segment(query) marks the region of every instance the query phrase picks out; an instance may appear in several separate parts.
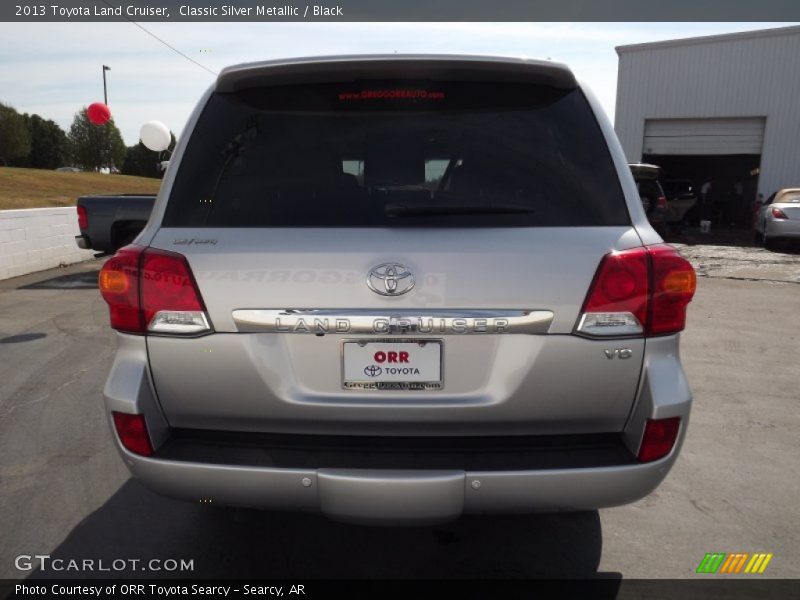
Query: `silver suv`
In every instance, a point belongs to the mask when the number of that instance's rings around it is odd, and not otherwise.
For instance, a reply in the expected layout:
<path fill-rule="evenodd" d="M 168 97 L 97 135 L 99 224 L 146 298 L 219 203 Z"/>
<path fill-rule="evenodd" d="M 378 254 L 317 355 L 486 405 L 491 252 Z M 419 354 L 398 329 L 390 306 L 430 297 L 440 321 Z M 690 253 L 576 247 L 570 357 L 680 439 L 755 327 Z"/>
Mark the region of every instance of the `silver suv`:
<path fill-rule="evenodd" d="M 483 57 L 394 55 L 303 59 L 240 65 L 225 69 L 199 103 L 181 137 L 145 230 L 104 265 L 99 278 L 119 347 L 103 394 L 121 456 L 135 477 L 159 493 L 196 502 L 264 508 L 318 511 L 337 519 L 376 523 L 439 522 L 467 513 L 517 513 L 598 508 L 632 502 L 653 491 L 674 464 L 687 424 L 692 397 L 678 356 L 678 340 L 695 287 L 695 272 L 648 224 L 628 165 L 611 127 L 592 95 L 559 63 Z"/>

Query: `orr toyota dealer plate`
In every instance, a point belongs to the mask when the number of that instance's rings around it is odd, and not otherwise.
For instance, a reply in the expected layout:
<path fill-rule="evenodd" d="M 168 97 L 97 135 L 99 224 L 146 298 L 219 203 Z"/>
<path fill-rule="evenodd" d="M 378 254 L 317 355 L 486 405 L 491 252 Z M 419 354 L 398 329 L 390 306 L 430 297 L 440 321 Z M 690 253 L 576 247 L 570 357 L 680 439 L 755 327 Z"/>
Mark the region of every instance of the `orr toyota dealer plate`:
<path fill-rule="evenodd" d="M 385 341 L 343 341 L 342 346 L 342 362 L 343 386 L 348 389 L 423 390 L 442 389 L 442 342 L 437 340 Z"/>

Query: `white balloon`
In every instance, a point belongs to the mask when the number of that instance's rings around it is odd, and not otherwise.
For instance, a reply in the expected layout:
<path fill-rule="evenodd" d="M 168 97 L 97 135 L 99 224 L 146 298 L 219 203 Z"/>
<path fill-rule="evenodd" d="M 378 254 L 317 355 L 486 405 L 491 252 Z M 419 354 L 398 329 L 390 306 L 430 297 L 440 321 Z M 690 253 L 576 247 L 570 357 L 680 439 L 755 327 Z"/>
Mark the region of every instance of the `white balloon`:
<path fill-rule="evenodd" d="M 143 124 L 140 130 L 140 140 L 149 150 L 160 152 L 168 149 L 171 142 L 171 136 L 169 128 L 162 122 L 153 120 Z"/>

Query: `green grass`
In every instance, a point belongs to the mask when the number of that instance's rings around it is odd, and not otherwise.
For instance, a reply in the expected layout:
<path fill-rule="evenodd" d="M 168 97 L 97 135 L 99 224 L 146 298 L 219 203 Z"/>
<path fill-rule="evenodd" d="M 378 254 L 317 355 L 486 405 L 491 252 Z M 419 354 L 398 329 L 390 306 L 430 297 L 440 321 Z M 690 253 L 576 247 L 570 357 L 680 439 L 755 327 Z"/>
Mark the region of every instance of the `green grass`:
<path fill-rule="evenodd" d="M 105 175 L 97 173 L 65 173 L 52 170 L 4 167 L 0 166 L 0 210 L 50 207 L 57 206 L 74 206 L 78 196 L 100 194 L 145 193 L 157 193 L 161 181 L 156 179 L 123 175 Z"/>

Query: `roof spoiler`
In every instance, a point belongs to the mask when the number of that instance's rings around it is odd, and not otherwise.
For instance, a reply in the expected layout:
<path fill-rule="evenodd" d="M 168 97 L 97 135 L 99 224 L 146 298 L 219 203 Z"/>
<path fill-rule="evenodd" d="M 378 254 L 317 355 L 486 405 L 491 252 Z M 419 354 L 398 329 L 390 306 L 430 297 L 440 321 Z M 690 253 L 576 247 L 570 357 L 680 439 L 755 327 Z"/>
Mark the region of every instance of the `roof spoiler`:
<path fill-rule="evenodd" d="M 477 56 L 443 55 L 357 55 L 351 56 L 317 57 L 278 60 L 236 65 L 224 68 L 216 80 L 215 92 L 232 93 L 244 89 L 263 86 L 311 83 L 333 83 L 375 78 L 410 79 L 433 79 L 453 81 L 465 81 L 534 83 L 564 89 L 572 89 L 578 86 L 574 76 L 568 67 L 560 63 L 536 60 Z"/>
<path fill-rule="evenodd" d="M 661 171 L 661 167 L 656 165 L 644 163 L 629 163 L 629 166 L 634 176 L 642 178 L 657 179 L 659 176 Z"/>

